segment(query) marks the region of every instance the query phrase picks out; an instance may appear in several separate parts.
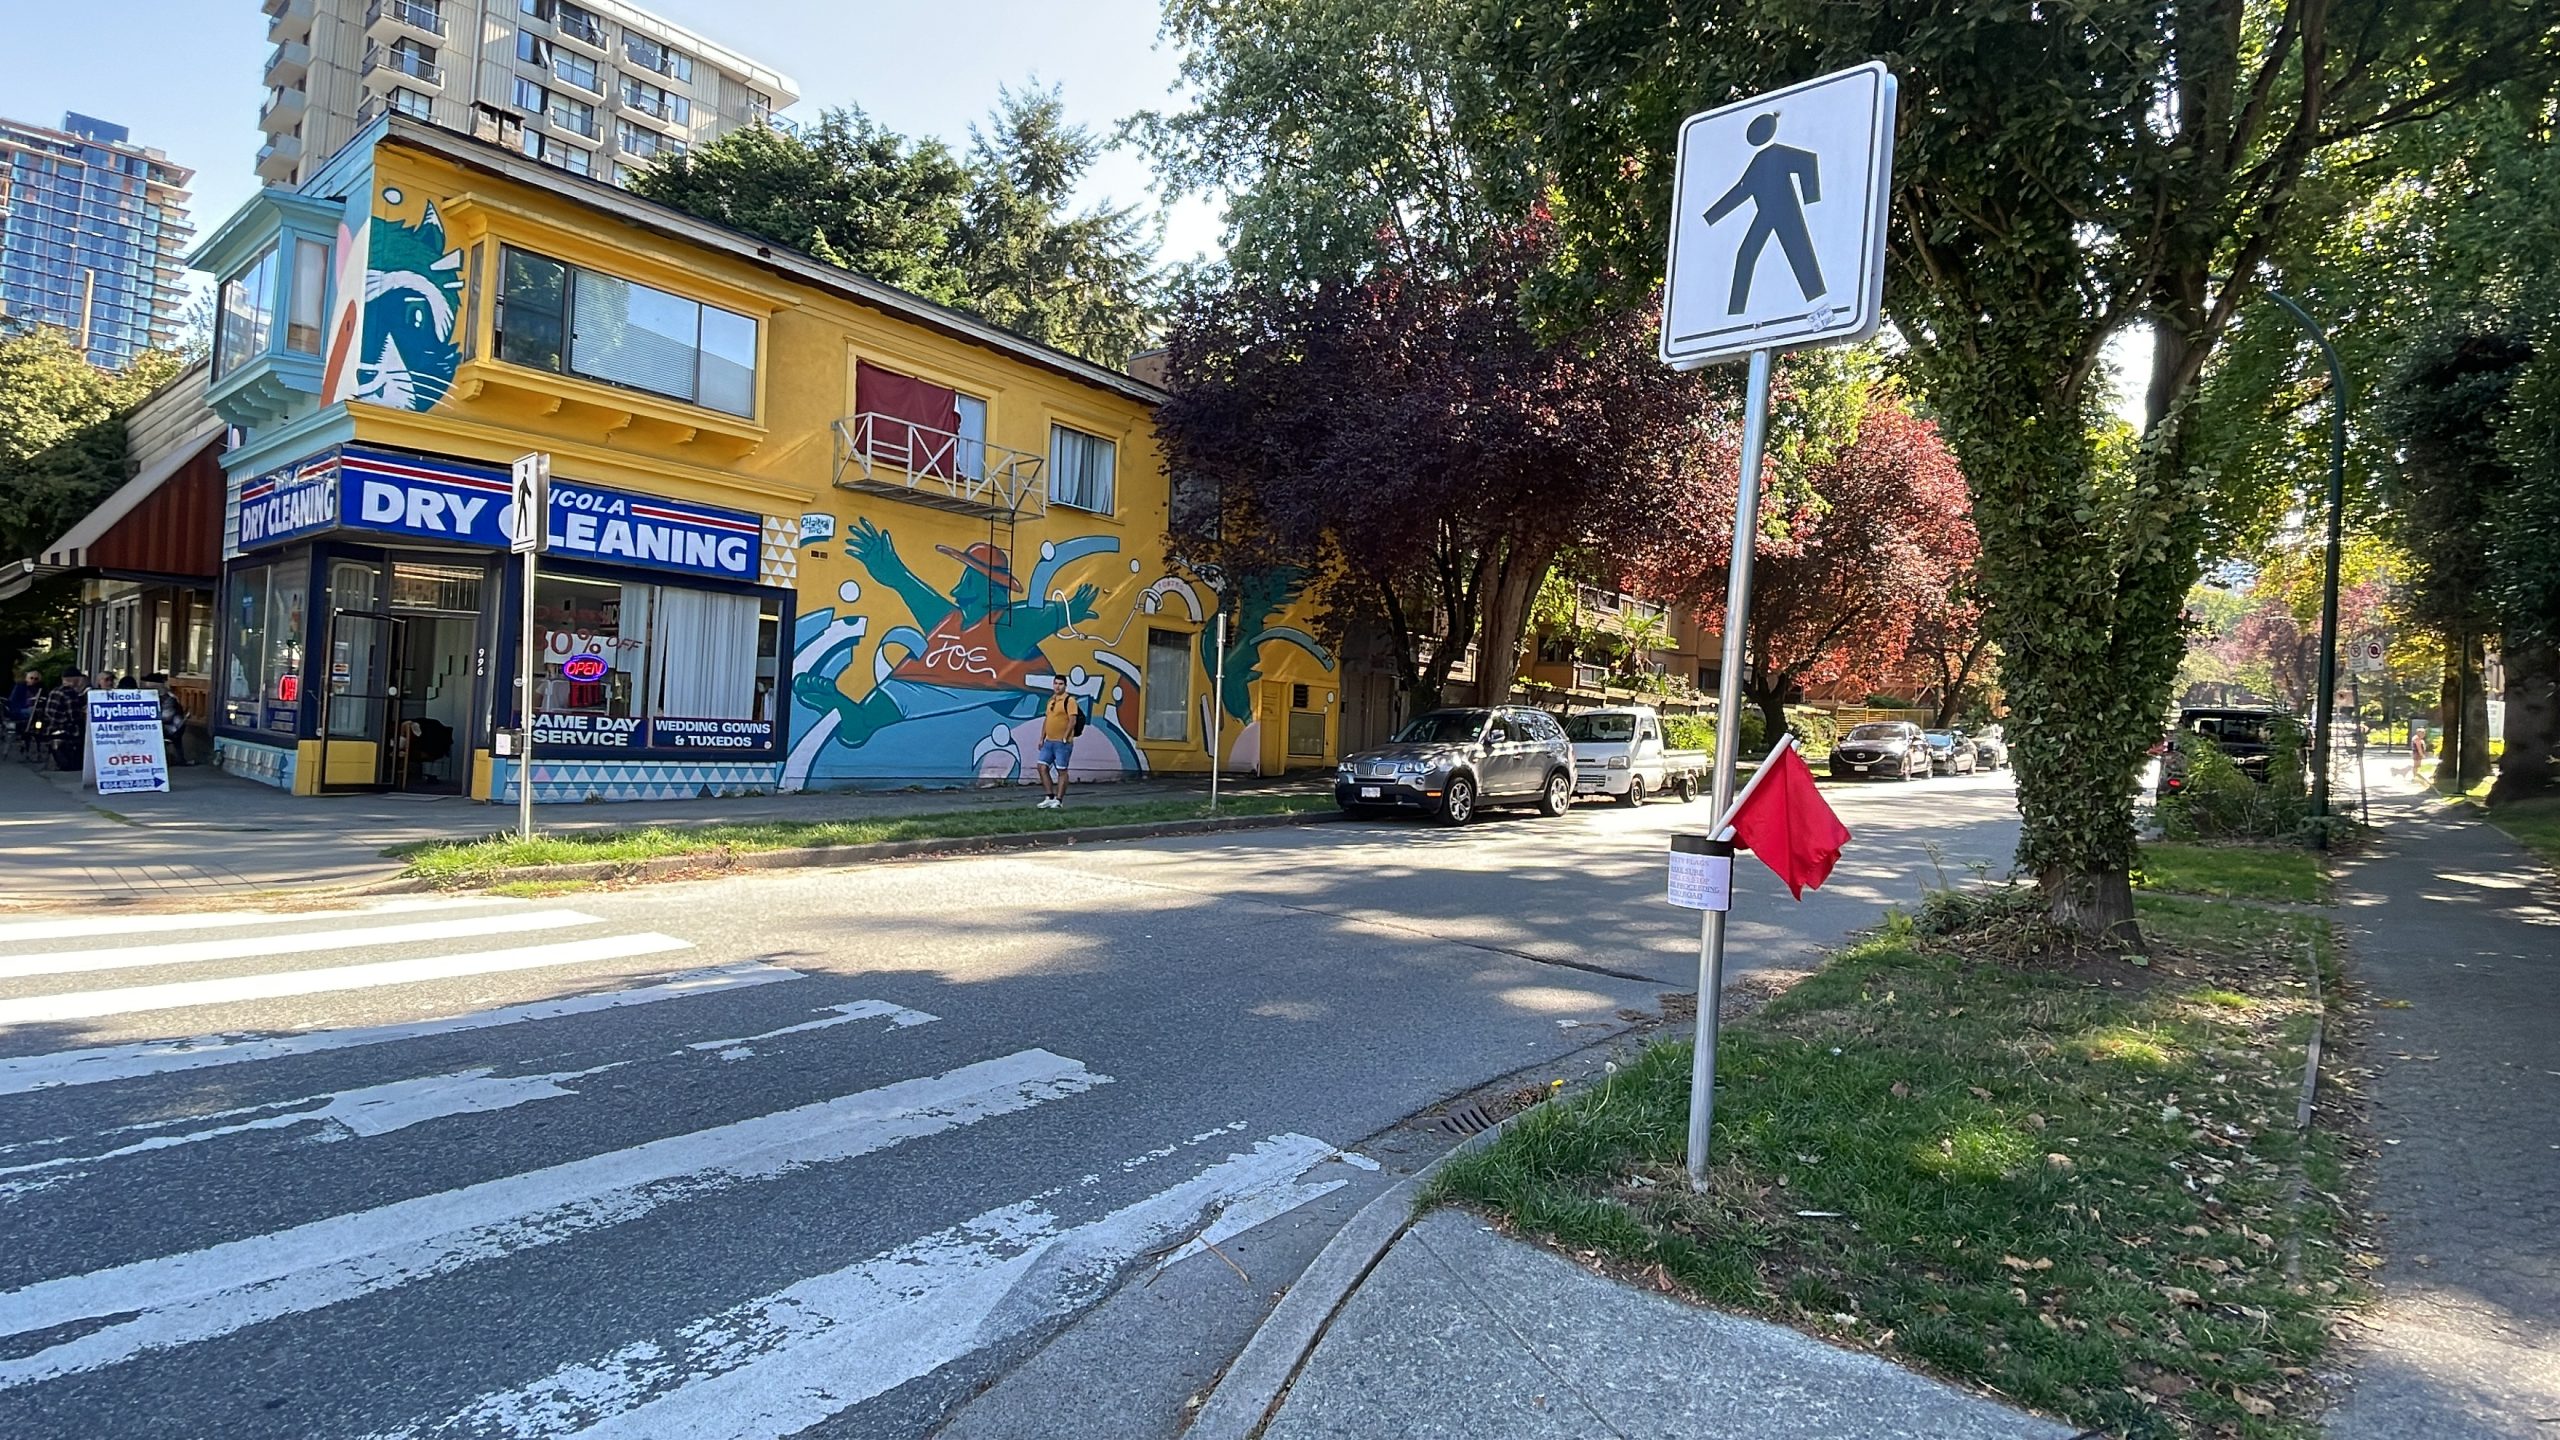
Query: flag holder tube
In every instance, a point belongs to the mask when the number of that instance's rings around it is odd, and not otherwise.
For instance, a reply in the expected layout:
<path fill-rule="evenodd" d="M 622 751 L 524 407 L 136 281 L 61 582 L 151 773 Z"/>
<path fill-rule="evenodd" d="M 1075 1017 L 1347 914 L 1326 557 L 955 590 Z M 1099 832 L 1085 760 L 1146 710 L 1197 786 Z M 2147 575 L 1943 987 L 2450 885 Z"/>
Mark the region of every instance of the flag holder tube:
<path fill-rule="evenodd" d="M 1767 348 L 1750 352 L 1737 490 L 1735 526 L 1722 637 L 1718 716 L 1711 791 L 1719 836 L 1729 823 L 1735 803 L 1733 784 L 1740 743 L 1740 684 L 1757 527 L 1761 466 L 1766 437 L 1773 355 Z M 1706 1191 L 1726 932 L 1726 912 L 1708 909 L 1703 916 L 1686 1155 L 1689 1180 L 1693 1191 Z"/>

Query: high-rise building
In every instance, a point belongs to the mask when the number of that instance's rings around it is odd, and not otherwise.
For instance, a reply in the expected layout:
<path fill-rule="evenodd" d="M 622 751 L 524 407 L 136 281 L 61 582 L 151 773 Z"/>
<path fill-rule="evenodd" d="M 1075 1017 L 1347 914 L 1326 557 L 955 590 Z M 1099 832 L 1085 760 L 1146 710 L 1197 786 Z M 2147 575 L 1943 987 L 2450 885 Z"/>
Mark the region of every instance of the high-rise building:
<path fill-rule="evenodd" d="M 118 368 L 149 348 L 174 343 L 186 297 L 184 251 L 193 232 L 186 213 L 191 170 L 170 163 L 164 152 L 131 144 L 126 128 L 69 113 L 59 130 L 0 118 L 0 324 L 53 325 L 83 336 L 92 362 Z"/>
<path fill-rule="evenodd" d="M 385 109 L 502 144 L 573 173 L 623 183 L 637 168 L 746 124 L 762 123 L 799 98 L 794 83 L 773 70 L 634 6 L 598 0 L 264 0 L 271 42 L 256 172 L 270 183 L 297 184 Z"/>

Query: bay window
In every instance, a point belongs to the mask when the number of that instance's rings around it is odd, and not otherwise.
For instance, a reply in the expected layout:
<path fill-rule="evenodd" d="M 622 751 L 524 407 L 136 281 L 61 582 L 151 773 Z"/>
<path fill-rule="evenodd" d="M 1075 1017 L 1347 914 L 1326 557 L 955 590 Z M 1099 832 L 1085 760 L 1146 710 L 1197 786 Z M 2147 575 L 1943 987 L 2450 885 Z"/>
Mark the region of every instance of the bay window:
<path fill-rule="evenodd" d="M 271 339 L 278 264 L 278 246 L 270 242 L 251 263 L 221 283 L 217 315 L 213 374 L 217 379 L 267 351 Z"/>

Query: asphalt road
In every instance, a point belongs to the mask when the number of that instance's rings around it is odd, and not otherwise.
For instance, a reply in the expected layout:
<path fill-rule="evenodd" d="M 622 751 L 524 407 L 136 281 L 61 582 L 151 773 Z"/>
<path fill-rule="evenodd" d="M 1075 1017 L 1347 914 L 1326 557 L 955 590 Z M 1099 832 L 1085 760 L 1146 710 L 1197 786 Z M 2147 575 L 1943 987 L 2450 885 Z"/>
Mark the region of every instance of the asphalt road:
<path fill-rule="evenodd" d="M 1399 1122 L 1505 1076 L 1563 1073 L 1695 982 L 1695 918 L 1660 901 L 1668 834 L 1705 823 L 1703 804 L 1494 816 L 1458 832 L 1405 823 L 1332 824 L 825 872 L 781 872 L 540 902 L 426 899 L 359 912 L 15 915 L 0 924 L 0 1429 L 8 1437 L 1167 1436 L 1334 1226 L 1438 1143 Z M 1833 884 L 1798 906 L 1746 859 L 1734 921 L 1734 968 L 1793 965 L 1936 880 L 2004 866 L 2016 825 L 2005 775 L 1829 792 L 1857 837 Z"/>

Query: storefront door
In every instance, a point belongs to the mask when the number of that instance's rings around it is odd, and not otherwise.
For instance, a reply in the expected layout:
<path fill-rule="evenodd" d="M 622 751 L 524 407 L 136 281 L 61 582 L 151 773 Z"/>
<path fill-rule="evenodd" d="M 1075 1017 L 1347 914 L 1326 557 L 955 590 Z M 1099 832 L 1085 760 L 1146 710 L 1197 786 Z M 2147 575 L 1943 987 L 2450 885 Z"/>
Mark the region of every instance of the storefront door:
<path fill-rule="evenodd" d="M 375 789 L 395 783 L 393 723 L 398 711 L 398 664 L 406 627 L 404 621 L 383 613 L 340 609 L 330 612 L 324 646 L 329 665 L 322 722 L 325 756 L 320 787 L 323 792 Z"/>

